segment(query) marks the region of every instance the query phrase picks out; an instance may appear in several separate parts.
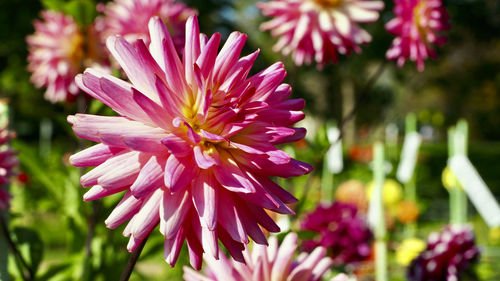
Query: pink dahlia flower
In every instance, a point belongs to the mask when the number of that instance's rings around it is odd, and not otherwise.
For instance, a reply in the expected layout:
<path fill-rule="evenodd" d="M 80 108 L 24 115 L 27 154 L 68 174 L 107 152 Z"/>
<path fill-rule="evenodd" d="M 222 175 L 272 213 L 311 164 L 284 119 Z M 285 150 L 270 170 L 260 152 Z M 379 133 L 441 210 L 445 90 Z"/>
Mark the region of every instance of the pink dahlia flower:
<path fill-rule="evenodd" d="M 333 264 L 337 266 L 344 266 L 348 264 L 356 265 L 365 260 L 370 256 L 373 236 L 368 226 L 359 212 L 355 205 L 339 202 L 335 202 L 329 206 L 318 206 L 316 210 L 306 215 L 301 224 L 303 230 L 311 231 L 314 235 L 311 240 L 307 240 L 303 243 L 305 251 L 309 251 L 318 246 L 325 247 L 328 251 L 333 260 Z"/>
<path fill-rule="evenodd" d="M 379 11 L 383 9 L 384 5 L 383 1 L 361 0 L 273 0 L 268 2 L 258 3 L 258 7 L 265 16 L 272 17 L 273 19 L 260 25 L 262 30 L 271 30 L 272 37 L 279 37 L 278 41 L 273 47 L 275 51 L 281 51 L 285 55 L 292 53 L 293 60 L 297 65 L 310 64 L 314 58 L 320 68 L 329 61 L 337 62 L 339 54 L 349 54 L 353 49 L 356 53 L 361 51 L 358 45 L 370 42 L 372 37 L 357 24 L 377 21 L 379 15 Z"/>
<path fill-rule="evenodd" d="M 429 235 L 427 239 L 427 248 L 416 258 L 411 263 L 407 269 L 407 278 L 411 281 L 423 281 L 444 280 L 448 281 L 461 280 L 460 275 L 469 269 L 473 265 L 479 261 L 480 254 L 480 250 L 475 242 L 475 236 L 471 227 L 467 225 L 462 226 L 456 225 L 449 225 L 444 227 L 440 232 L 434 232 Z"/>
<path fill-rule="evenodd" d="M 269 237 L 269 247 L 255 244 L 251 252 L 246 245 L 244 253 L 245 261 L 244 265 L 234 260 L 226 258 L 223 253 L 220 253 L 218 261 L 211 256 L 205 256 L 204 259 L 208 267 L 204 275 L 184 266 L 184 279 L 187 281 L 260 281 L 264 280 L 277 281 L 319 281 L 333 263 L 329 257 L 325 257 L 327 251 L 323 248 L 319 247 L 313 250 L 310 254 L 303 252 L 294 260 L 294 256 L 297 246 L 297 235 L 294 233 L 290 233 L 284 239 L 281 246 L 278 248 L 278 241 L 276 237 Z M 329 280 L 332 281 L 347 281 L 347 275 L 341 274 Z"/>
<path fill-rule="evenodd" d="M 35 34 L 28 36 L 26 40 L 29 47 L 28 68 L 32 73 L 31 80 L 38 88 L 47 87 L 45 94 L 45 98 L 53 103 L 69 99 L 73 99 L 75 95 L 80 92 L 74 81 L 74 76 L 81 71 L 81 67 L 84 54 L 83 46 L 84 42 L 84 38 L 75 22 L 71 17 L 55 11 L 46 10 L 41 12 L 42 21 L 37 20 L 34 22 Z"/>
<path fill-rule="evenodd" d="M 303 118 L 304 101 L 300 99 L 286 100 L 291 92 L 290 86 L 281 83 L 286 74 L 282 63 L 277 63 L 251 77 L 247 77 L 258 52 L 239 58 L 247 35 L 233 32 L 217 55 L 221 35 L 216 33 L 209 39 L 200 33 L 196 17 L 190 17 L 186 24 L 185 52 L 182 61 L 177 54 L 167 27 L 160 18 L 154 16 L 149 23 L 151 43 L 148 49 L 142 40 L 130 43 L 122 37 L 109 37 L 107 47 L 130 79 L 129 83 L 90 68 L 76 78 L 77 84 L 90 95 L 108 105 L 120 115 L 115 117 L 80 114 L 67 117 L 78 137 L 101 143 L 74 155 L 70 159 L 72 165 L 81 167 L 98 166 L 80 179 L 83 186 L 93 186 L 84 196 L 84 200 L 93 200 L 126 190 L 126 194 L 106 221 L 108 228 L 114 228 L 130 219 L 123 234 L 130 236 L 129 251 L 133 251 L 158 223 L 160 232 L 165 236 L 165 260 L 174 266 L 184 240 L 187 240 L 192 266 L 200 269 L 203 251 L 218 258 L 218 239 L 236 260 L 244 262 L 242 252 L 249 236 L 258 244 L 267 244 L 266 238 L 259 225 L 273 233 L 280 230 L 263 209 L 285 214 L 294 213 L 286 204 L 297 201 L 294 197 L 272 181 L 271 176 L 289 177 L 302 175 L 311 171 L 311 166 L 291 158 L 289 154 L 277 149 L 275 145 L 302 139 L 305 134 L 304 128 L 291 128 L 293 124 Z"/>
<path fill-rule="evenodd" d="M 16 157 L 14 152 L 9 148 L 8 149 L 7 144 L 10 140 L 12 135 L 4 128 L 0 128 L 0 211 L 8 208 L 11 195 L 1 186 L 8 184 L 9 178 L 12 174 L 12 170 L 18 163 L 17 157 Z"/>
<path fill-rule="evenodd" d="M 395 4 L 394 11 L 396 17 L 387 23 L 385 27 L 391 33 L 397 36 L 393 41 L 391 46 L 387 52 L 386 57 L 391 60 L 396 60 L 399 67 L 403 66 L 407 58 L 416 63 L 419 71 L 424 70 L 424 62 L 428 57 L 437 58 L 437 55 L 431 44 L 441 45 L 446 42 L 446 37 L 439 35 L 439 32 L 449 29 L 448 15 L 444 6 L 441 0 L 394 0 Z"/>
<path fill-rule="evenodd" d="M 175 47 L 180 52 L 184 46 L 185 36 L 185 24 L 188 17 L 197 13 L 195 10 L 188 7 L 182 3 L 171 0 L 116 0 L 105 5 L 101 4 L 97 7 L 100 12 L 104 13 L 104 17 L 98 18 L 99 29 L 102 33 L 102 38 L 105 42 L 108 36 L 121 35 L 130 42 L 141 39 L 148 45 L 150 41 L 149 33 L 147 28 L 150 18 L 154 16 L 158 16 L 166 23 L 172 38 Z"/>

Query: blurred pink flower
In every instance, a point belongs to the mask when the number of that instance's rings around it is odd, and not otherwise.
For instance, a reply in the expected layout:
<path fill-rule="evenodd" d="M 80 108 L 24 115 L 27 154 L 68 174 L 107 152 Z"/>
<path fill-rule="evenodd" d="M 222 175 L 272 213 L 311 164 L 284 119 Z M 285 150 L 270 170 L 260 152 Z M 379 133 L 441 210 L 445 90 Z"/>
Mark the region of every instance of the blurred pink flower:
<path fill-rule="evenodd" d="M 286 74 L 282 63 L 277 63 L 251 77 L 247 77 L 259 51 L 239 58 L 246 39 L 245 33 L 233 32 L 217 55 L 221 36 L 217 32 L 209 39 L 200 33 L 196 17 L 190 17 L 186 24 L 185 54 L 182 61 L 178 56 L 166 26 L 160 18 L 154 16 L 149 23 L 151 43 L 148 49 L 142 39 L 132 44 L 120 36 L 109 37 L 107 47 L 130 79 L 129 83 L 90 68 L 76 78 L 78 86 L 90 95 L 114 109 L 120 116 L 115 117 L 80 114 L 67 117 L 78 137 L 101 143 L 78 153 L 69 158 L 72 164 L 80 167 L 99 166 L 81 177 L 83 187 L 93 186 L 84 196 L 84 200 L 94 200 L 126 190 L 125 196 L 105 222 L 110 229 L 130 220 L 123 234 L 131 237 L 128 248 L 132 252 L 158 223 L 165 238 L 165 260 L 174 266 L 183 242 L 187 240 L 191 264 L 196 268 L 201 268 L 202 252 L 218 257 L 218 239 L 236 260 L 243 261 L 242 252 L 249 236 L 258 244 L 267 244 L 266 238 L 259 225 L 272 232 L 280 231 L 278 227 L 263 209 L 286 214 L 294 213 L 286 204 L 297 201 L 294 197 L 268 178 L 272 176 L 286 177 L 299 176 L 311 171 L 311 166 L 291 158 L 289 154 L 274 146 L 304 138 L 305 129 L 290 127 L 303 118 L 304 101 L 300 99 L 286 99 L 291 93 L 291 86 L 281 83 Z"/>
<path fill-rule="evenodd" d="M 297 65 L 310 64 L 314 58 L 320 68 L 329 61 L 337 62 L 339 54 L 349 54 L 353 49 L 356 53 L 362 51 L 358 45 L 370 42 L 372 37 L 357 24 L 377 21 L 379 15 L 379 11 L 383 9 L 384 5 L 383 1 L 361 0 L 273 0 L 268 2 L 263 2 L 256 4 L 265 16 L 272 17 L 273 19 L 260 25 L 262 30 L 271 30 L 272 37 L 279 37 L 278 41 L 273 48 L 276 52 L 280 51 L 285 55 L 292 53 L 293 60 Z"/>
<path fill-rule="evenodd" d="M 328 206 L 319 205 L 314 211 L 306 215 L 301 224 L 301 229 L 310 231 L 315 236 L 308 240 L 303 241 L 304 250 L 309 251 L 319 246 L 325 247 L 329 255 L 333 260 L 333 264 L 337 266 L 345 266 L 349 264 L 355 266 L 370 257 L 371 251 L 371 245 L 373 236 L 367 224 L 355 205 L 339 202 L 335 202 Z"/>
<path fill-rule="evenodd" d="M 84 53 L 83 47 L 84 39 L 76 23 L 71 17 L 55 11 L 46 10 L 41 12 L 42 21 L 36 20 L 34 23 L 35 33 L 26 38 L 29 48 L 28 63 L 28 68 L 32 73 L 31 80 L 37 88 L 46 87 L 45 98 L 53 103 L 70 99 L 74 99 L 74 95 L 78 94 L 79 90 L 74 81 L 74 76 L 80 72 Z"/>
<path fill-rule="evenodd" d="M 105 15 L 98 18 L 97 22 L 98 30 L 102 32 L 102 40 L 105 41 L 109 36 L 120 35 L 124 37 L 130 42 L 141 39 L 148 45 L 150 41 L 147 25 L 151 17 L 156 16 L 160 17 L 166 24 L 172 37 L 173 43 L 177 50 L 181 53 L 185 39 L 185 24 L 188 17 L 196 14 L 195 10 L 188 7 L 182 3 L 171 0 L 116 0 L 105 5 L 103 4 L 98 4 L 98 10 Z"/>
<path fill-rule="evenodd" d="M 446 42 L 446 37 L 438 34 L 440 31 L 449 30 L 448 15 L 444 6 L 441 0 L 394 0 L 395 5 L 394 10 L 396 17 L 387 23 L 385 26 L 388 32 L 397 36 L 393 41 L 391 46 L 387 52 L 386 57 L 391 60 L 396 60 L 399 67 L 403 66 L 407 58 L 417 63 L 417 67 L 420 72 L 424 69 L 424 62 L 429 56 L 436 59 L 437 55 L 435 51 L 432 47 L 432 44 L 441 45 Z"/>
<path fill-rule="evenodd" d="M 480 248 L 476 245 L 474 232 L 471 226 L 467 225 L 449 225 L 444 227 L 438 232 L 432 232 L 427 239 L 427 248 L 416 257 L 407 268 L 407 279 L 411 281 L 446 280 L 462 280 L 461 275 L 471 268 L 475 264 L 477 264 L 480 258 Z"/>
<path fill-rule="evenodd" d="M 184 280 L 189 281 L 260 281 L 264 280 L 275 281 L 319 281 L 332 265 L 332 261 L 329 257 L 325 257 L 326 253 L 325 249 L 321 247 L 314 249 L 310 254 L 303 252 L 294 260 L 294 255 L 297 248 L 297 235 L 294 233 L 289 233 L 284 239 L 281 246 L 278 248 L 278 242 L 276 237 L 269 237 L 269 247 L 255 244 L 251 252 L 246 245 L 244 255 L 246 264 L 244 265 L 236 261 L 226 258 L 224 254 L 220 253 L 218 261 L 211 256 L 205 256 L 204 259 L 207 264 L 206 274 L 204 275 L 184 266 Z M 348 281 L 347 275 L 340 274 L 329 281 Z"/>
<path fill-rule="evenodd" d="M 7 145 L 11 138 L 12 134 L 8 132 L 5 128 L 0 128 L 0 210 L 8 209 L 9 205 L 9 202 L 12 196 L 5 190 L 1 187 L 9 183 L 9 178 L 12 174 L 12 169 L 18 164 L 18 160 L 16 156 L 15 157 L 15 152 L 10 149 Z"/>

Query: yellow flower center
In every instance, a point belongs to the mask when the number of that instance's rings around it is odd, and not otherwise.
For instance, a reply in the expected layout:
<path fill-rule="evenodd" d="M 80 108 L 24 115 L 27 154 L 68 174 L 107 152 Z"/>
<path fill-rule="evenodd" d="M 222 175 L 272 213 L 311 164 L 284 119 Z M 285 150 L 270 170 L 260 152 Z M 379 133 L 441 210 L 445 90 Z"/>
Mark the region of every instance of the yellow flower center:
<path fill-rule="evenodd" d="M 81 33 L 77 32 L 68 38 L 64 47 L 64 52 L 66 56 L 71 63 L 72 66 L 79 66 L 84 56 L 83 43 L 84 45 L 84 39 Z"/>
<path fill-rule="evenodd" d="M 413 11 L 415 23 L 416 23 L 417 29 L 421 39 L 425 41 L 427 41 L 426 32 L 426 28 L 422 23 L 422 17 L 424 12 L 425 14 L 424 6 L 425 8 L 425 1 L 420 1 L 415 7 Z M 418 38 L 414 38 L 412 39 L 416 39 Z"/>
<path fill-rule="evenodd" d="M 325 8 L 334 8 L 339 6 L 342 4 L 343 0 L 312 0 L 312 1 L 321 6 Z"/>

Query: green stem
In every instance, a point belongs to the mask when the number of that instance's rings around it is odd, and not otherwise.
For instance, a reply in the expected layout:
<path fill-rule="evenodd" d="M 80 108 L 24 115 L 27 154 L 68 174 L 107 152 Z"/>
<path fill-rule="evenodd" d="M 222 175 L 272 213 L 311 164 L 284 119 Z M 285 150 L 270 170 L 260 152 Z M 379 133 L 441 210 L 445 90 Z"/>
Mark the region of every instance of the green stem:
<path fill-rule="evenodd" d="M 8 260 L 8 245 L 7 238 L 3 236 L 5 235 L 0 235 L 0 281 L 5 281 L 9 280 L 8 269 L 7 270 Z M 6 216 L 6 212 L 0 211 L 0 216 L 4 217 L 4 212 Z"/>
<path fill-rule="evenodd" d="M 452 186 L 449 191 L 450 195 L 450 223 L 460 225 L 467 223 L 467 196 L 457 182 L 456 186 Z M 448 150 L 450 158 L 458 154 L 467 155 L 467 149 L 468 127 L 466 120 L 460 120 L 457 124 L 456 128 L 450 128 L 448 131 Z"/>
<path fill-rule="evenodd" d="M 4 217 L 0 215 L 0 230 L 7 243 L 8 247 L 13 254 L 17 265 L 20 272 L 22 276 L 23 280 L 33 280 L 34 273 L 31 267 L 27 263 L 21 254 L 19 250 L 13 240 L 10 234 Z"/>
<path fill-rule="evenodd" d="M 130 256 L 127 264 L 120 278 L 120 281 L 127 281 L 129 280 L 132 273 L 138 260 L 141 253 L 149 237 L 149 234 L 140 244 Z"/>
<path fill-rule="evenodd" d="M 387 242 L 384 240 L 377 240 L 375 243 L 375 269 L 376 280 L 379 281 L 386 281 L 388 280 L 387 275 L 388 277 L 387 262 Z"/>
<path fill-rule="evenodd" d="M 416 182 L 416 178 L 415 173 L 410 180 L 406 183 L 404 185 L 405 198 L 410 201 L 416 204 L 417 204 Z M 417 225 L 416 221 L 414 222 L 406 223 L 404 231 L 406 237 L 410 238 L 416 236 L 417 229 Z"/>
<path fill-rule="evenodd" d="M 333 186 L 334 174 L 328 170 L 328 160 L 326 156 L 327 155 L 325 155 L 323 163 L 323 167 L 321 183 L 321 197 L 322 201 L 324 201 L 330 203 L 333 201 L 333 192 L 334 184 Z"/>
<path fill-rule="evenodd" d="M 375 244 L 375 269 L 376 281 L 388 281 L 387 272 L 387 254 L 386 233 L 386 229 L 382 199 L 382 189 L 385 178 L 384 165 L 384 148 L 381 142 L 376 142 L 374 149 L 374 175 L 375 189 L 372 196 L 376 196 L 377 204 L 380 204 L 378 209 L 379 211 L 374 233 L 376 241 Z"/>

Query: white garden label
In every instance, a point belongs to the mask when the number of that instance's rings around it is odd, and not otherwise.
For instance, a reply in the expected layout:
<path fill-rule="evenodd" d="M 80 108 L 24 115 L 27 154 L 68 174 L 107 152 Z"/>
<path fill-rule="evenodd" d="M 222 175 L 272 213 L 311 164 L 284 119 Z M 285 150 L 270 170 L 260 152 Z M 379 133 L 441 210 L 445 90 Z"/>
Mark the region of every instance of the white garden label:
<path fill-rule="evenodd" d="M 416 132 L 411 132 L 406 135 L 403 146 L 401 157 L 398 168 L 396 177 L 399 181 L 403 183 L 407 183 L 411 178 L 413 176 L 417 160 L 419 148 L 421 143 L 421 136 Z"/>
<path fill-rule="evenodd" d="M 343 168 L 342 142 L 339 138 L 340 132 L 336 127 L 332 127 L 327 129 L 327 136 L 330 143 L 332 144 L 328 150 L 326 155 L 327 159 L 327 167 L 330 172 L 334 174 L 337 174 L 341 172 Z"/>
<path fill-rule="evenodd" d="M 469 160 L 465 155 L 460 154 L 452 157 L 448 160 L 448 165 L 455 176 L 464 189 L 469 198 L 479 213 L 490 227 L 500 226 L 500 207 L 498 203 L 483 180 L 478 173 Z"/>

